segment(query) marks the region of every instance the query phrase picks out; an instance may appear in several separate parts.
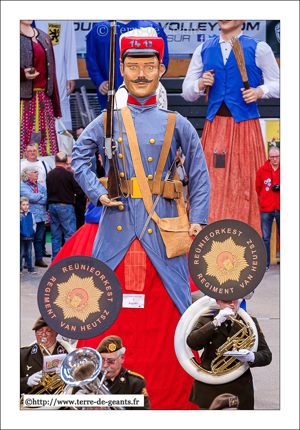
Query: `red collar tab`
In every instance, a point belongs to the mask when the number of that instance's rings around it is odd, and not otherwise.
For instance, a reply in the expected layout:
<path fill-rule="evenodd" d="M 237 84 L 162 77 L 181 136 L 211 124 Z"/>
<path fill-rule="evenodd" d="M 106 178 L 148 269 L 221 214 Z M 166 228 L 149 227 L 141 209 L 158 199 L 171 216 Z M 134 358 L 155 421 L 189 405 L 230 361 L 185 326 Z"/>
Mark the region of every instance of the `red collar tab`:
<path fill-rule="evenodd" d="M 144 106 L 149 105 L 156 104 L 157 102 L 156 96 L 157 95 L 153 96 L 149 99 L 148 99 L 144 105 Z"/>
<path fill-rule="evenodd" d="M 131 104 L 136 105 L 142 106 L 141 103 L 129 94 L 128 96 L 127 103 Z"/>
<path fill-rule="evenodd" d="M 162 63 L 163 56 L 164 52 L 164 42 L 162 38 L 158 37 L 127 37 L 123 36 L 121 40 L 120 53 L 120 60 L 122 63 L 122 56 L 125 51 L 129 50 L 129 52 L 135 53 L 139 50 L 144 51 L 148 51 L 148 56 L 151 51 L 155 51 L 159 52 L 159 62 Z"/>
<path fill-rule="evenodd" d="M 158 103 L 157 102 L 157 100 L 156 95 L 155 95 L 151 97 L 142 105 L 139 101 L 129 94 L 128 96 L 127 103 L 140 106 L 146 106 L 154 104 Z"/>

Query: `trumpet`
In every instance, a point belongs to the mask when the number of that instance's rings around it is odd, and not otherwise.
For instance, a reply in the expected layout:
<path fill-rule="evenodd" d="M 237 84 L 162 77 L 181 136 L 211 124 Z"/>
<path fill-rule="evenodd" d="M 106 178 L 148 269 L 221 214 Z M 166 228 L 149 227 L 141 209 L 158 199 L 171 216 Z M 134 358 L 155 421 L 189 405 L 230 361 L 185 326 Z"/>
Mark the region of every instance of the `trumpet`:
<path fill-rule="evenodd" d="M 70 387 L 81 387 L 90 393 L 97 394 L 112 395 L 111 394 L 107 387 L 103 385 L 107 371 L 104 373 L 100 381 L 98 377 L 102 367 L 102 358 L 98 351 L 88 347 L 82 347 L 84 348 L 77 349 L 68 354 L 63 361 L 60 368 L 60 375 L 62 380 L 67 384 L 64 390 L 64 394 L 69 393 L 70 391 Z M 113 406 L 110 408 L 117 410 L 124 410 L 125 408 L 118 406 Z"/>

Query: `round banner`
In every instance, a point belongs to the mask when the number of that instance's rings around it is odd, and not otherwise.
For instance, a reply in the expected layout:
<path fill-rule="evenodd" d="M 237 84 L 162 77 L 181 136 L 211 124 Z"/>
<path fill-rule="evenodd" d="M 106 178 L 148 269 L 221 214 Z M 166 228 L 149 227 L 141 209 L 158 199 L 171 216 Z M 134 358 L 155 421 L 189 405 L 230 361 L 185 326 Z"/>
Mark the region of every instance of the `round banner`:
<path fill-rule="evenodd" d="M 189 253 L 188 262 L 190 274 L 197 287 L 206 295 L 215 299 L 226 301 L 235 300 L 244 297 L 255 289 L 263 278 L 266 268 L 267 257 L 264 243 L 261 237 L 254 228 L 243 222 L 231 219 L 226 219 L 211 223 L 199 232 L 193 241 Z"/>
<path fill-rule="evenodd" d="M 104 332 L 114 323 L 120 312 L 122 304 L 122 288 L 116 275 L 106 264 L 99 260 L 89 256 L 80 255 L 65 258 L 52 265 L 46 272 L 41 280 L 38 291 L 38 306 L 42 316 L 49 327 L 63 336 L 73 339 L 86 339 L 95 337 Z"/>

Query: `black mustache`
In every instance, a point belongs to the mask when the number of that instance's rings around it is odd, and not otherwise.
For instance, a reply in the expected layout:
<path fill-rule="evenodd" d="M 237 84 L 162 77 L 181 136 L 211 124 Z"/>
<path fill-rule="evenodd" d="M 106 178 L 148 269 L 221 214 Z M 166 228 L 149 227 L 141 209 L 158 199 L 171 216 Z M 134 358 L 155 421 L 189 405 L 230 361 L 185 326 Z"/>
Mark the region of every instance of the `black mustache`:
<path fill-rule="evenodd" d="M 154 80 L 149 80 L 146 78 L 138 78 L 134 80 L 131 80 L 131 82 L 136 83 L 150 83 Z"/>

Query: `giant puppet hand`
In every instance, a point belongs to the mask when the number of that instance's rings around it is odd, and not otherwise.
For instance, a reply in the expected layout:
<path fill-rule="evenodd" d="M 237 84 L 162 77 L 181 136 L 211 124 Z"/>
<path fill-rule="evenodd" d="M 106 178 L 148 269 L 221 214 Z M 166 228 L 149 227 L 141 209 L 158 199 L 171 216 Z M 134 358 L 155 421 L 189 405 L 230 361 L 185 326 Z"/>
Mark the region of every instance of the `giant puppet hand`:
<path fill-rule="evenodd" d="M 32 387 L 38 384 L 40 381 L 42 377 L 42 370 L 40 371 L 35 373 L 28 378 L 27 383 L 28 386 Z"/>
<path fill-rule="evenodd" d="M 108 198 L 108 194 L 104 194 L 100 196 L 99 200 L 102 204 L 102 205 L 111 207 L 114 206 L 118 206 L 122 205 L 122 202 L 120 201 L 113 201 Z"/>
<path fill-rule="evenodd" d="M 189 234 L 190 236 L 194 236 L 195 237 L 202 229 L 201 225 L 197 223 L 191 223 L 189 226 Z"/>
<path fill-rule="evenodd" d="M 233 316 L 234 314 L 233 310 L 230 308 L 226 307 L 218 313 L 214 319 L 217 323 L 218 327 L 219 326 L 230 316 Z"/>
<path fill-rule="evenodd" d="M 103 81 L 99 87 L 98 89 L 101 94 L 103 95 L 107 95 L 108 91 L 108 81 Z"/>
<path fill-rule="evenodd" d="M 198 86 L 200 91 L 202 91 L 207 87 L 209 87 L 213 85 L 214 83 L 214 75 L 211 70 L 206 72 L 204 72 L 202 76 L 198 81 Z"/>
<path fill-rule="evenodd" d="M 68 96 L 74 91 L 76 84 L 75 80 L 68 80 L 67 83 L 67 96 Z"/>
<path fill-rule="evenodd" d="M 25 76 L 27 80 L 32 80 L 36 78 L 40 73 L 35 70 L 37 69 L 29 67 L 31 68 L 25 68 L 24 70 Z"/>
<path fill-rule="evenodd" d="M 248 104 L 254 102 L 255 102 L 263 96 L 263 91 L 260 87 L 254 88 L 251 87 L 250 89 L 246 90 L 243 87 L 241 90 L 243 93 L 243 97 L 244 101 Z"/>

